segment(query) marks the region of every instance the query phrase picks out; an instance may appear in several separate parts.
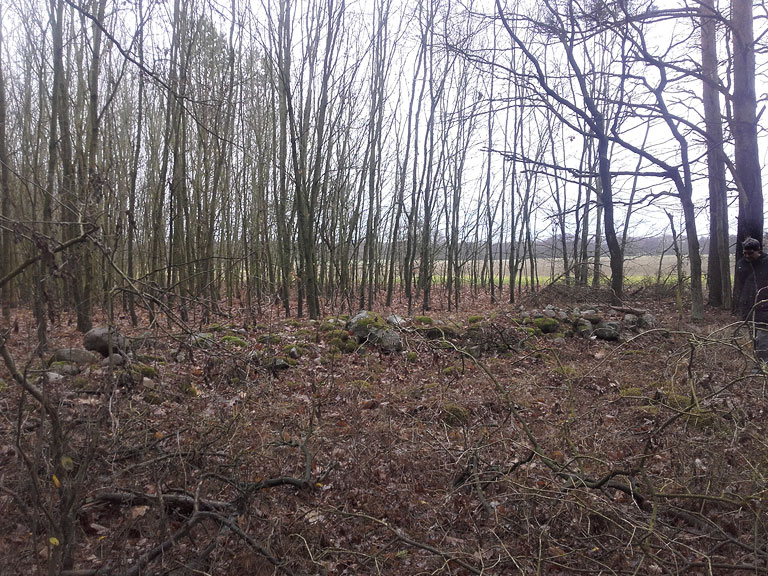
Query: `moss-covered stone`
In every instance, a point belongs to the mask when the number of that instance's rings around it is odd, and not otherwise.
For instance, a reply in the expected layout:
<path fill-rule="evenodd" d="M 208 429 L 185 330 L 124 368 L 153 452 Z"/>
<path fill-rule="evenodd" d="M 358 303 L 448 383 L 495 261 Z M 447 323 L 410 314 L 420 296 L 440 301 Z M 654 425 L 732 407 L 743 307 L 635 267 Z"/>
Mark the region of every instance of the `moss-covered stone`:
<path fill-rule="evenodd" d="M 134 357 L 136 361 L 146 364 L 152 362 L 150 363 L 155 363 L 164 364 L 168 361 L 162 356 L 151 354 L 138 354 Z"/>
<path fill-rule="evenodd" d="M 620 396 L 625 397 L 643 397 L 643 390 L 638 387 L 627 387 L 619 390 Z"/>
<path fill-rule="evenodd" d="M 139 363 L 133 363 L 130 368 L 131 372 L 139 379 L 144 378 L 156 379 L 158 375 L 157 369 L 147 364 Z"/>
<path fill-rule="evenodd" d="M 454 328 L 450 326 L 433 326 L 428 328 L 419 330 L 419 332 L 429 339 L 433 340 L 457 338 L 459 335 L 458 331 Z"/>
<path fill-rule="evenodd" d="M 476 324 L 484 320 L 484 317 L 480 315 L 473 315 L 467 318 L 468 325 L 469 324 Z"/>
<path fill-rule="evenodd" d="M 297 344 L 293 344 L 283 347 L 283 354 L 295 360 L 301 357 L 305 352 L 304 348 Z"/>
<path fill-rule="evenodd" d="M 442 407 L 441 418 L 446 425 L 453 427 L 464 426 L 469 422 L 471 415 L 469 411 L 464 407 L 460 405 L 452 403 L 447 403 Z"/>
<path fill-rule="evenodd" d="M 192 336 L 191 341 L 193 345 L 199 348 L 204 349 L 210 348 L 213 342 L 213 334 L 210 332 L 205 332 L 203 333 L 199 333 Z"/>
<path fill-rule="evenodd" d="M 333 318 L 326 319 L 319 327 L 319 330 L 323 332 L 328 332 L 336 330 L 341 326 L 342 326 L 346 323 Z"/>
<path fill-rule="evenodd" d="M 406 360 L 409 362 L 414 363 L 417 361 L 418 357 L 417 353 L 414 351 L 408 351 L 405 356 Z"/>
<path fill-rule="evenodd" d="M 238 347 L 244 348 L 248 346 L 248 343 L 240 337 L 232 335 L 226 335 L 221 338 L 221 343 L 229 344 Z"/>
<path fill-rule="evenodd" d="M 330 331 L 325 335 L 326 339 L 330 342 L 330 340 L 335 339 L 339 339 L 343 341 L 346 341 L 350 339 L 350 333 L 346 330 L 337 328 L 331 331 Z"/>
<path fill-rule="evenodd" d="M 330 339 L 328 343 L 331 347 L 345 353 L 351 353 L 355 351 L 358 347 L 355 341 L 349 338 L 344 339 L 336 337 Z"/>
<path fill-rule="evenodd" d="M 544 317 L 534 318 L 533 322 L 534 326 L 539 329 L 542 333 L 547 334 L 558 332 L 560 327 L 558 320 L 554 318 Z"/>
<path fill-rule="evenodd" d="M 414 322 L 425 325 L 432 325 L 434 324 L 434 320 L 430 317 L 428 316 L 420 315 L 414 317 Z"/>
<path fill-rule="evenodd" d="M 356 322 L 356 326 L 365 329 L 369 329 L 378 328 L 385 329 L 389 327 L 386 322 L 380 315 L 373 313 L 369 313 L 364 317 L 360 317 Z"/>

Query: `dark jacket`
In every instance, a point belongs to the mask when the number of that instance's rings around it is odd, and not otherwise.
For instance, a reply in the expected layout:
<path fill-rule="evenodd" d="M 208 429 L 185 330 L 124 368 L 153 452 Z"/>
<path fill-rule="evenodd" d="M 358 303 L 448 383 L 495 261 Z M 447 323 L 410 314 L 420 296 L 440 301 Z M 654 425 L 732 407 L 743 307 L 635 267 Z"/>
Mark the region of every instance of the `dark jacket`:
<path fill-rule="evenodd" d="M 737 285 L 741 286 L 736 309 L 742 319 L 763 323 L 768 323 L 768 254 L 762 253 L 759 258 L 751 262 L 743 258 L 737 262 L 736 269 Z"/>

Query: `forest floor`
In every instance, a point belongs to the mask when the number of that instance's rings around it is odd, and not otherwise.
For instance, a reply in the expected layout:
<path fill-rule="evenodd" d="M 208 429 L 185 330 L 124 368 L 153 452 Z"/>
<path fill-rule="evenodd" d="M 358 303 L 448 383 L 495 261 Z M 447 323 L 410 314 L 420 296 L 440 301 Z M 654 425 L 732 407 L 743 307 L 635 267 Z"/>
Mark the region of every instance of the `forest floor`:
<path fill-rule="evenodd" d="M 14 310 L 15 330 L 8 335 L 7 350 L 18 368 L 48 398 L 49 414 L 0 367 L 0 573 L 5 574 L 248 574 L 393 574 L 751 574 L 768 572 L 768 518 L 766 514 L 768 377 L 750 375 L 748 337 L 728 313 L 708 309 L 704 321 L 681 320 L 673 296 L 639 297 L 627 304 L 655 315 L 655 329 L 625 333 L 620 342 L 532 332 L 522 321 L 519 305 L 490 305 L 485 298 L 466 299 L 461 312 L 431 311 L 428 318 L 405 317 L 402 352 L 385 354 L 374 347 L 350 345 L 340 317 L 328 313 L 322 321 L 263 316 L 254 323 L 236 312 L 186 333 L 162 320 L 150 329 L 119 320 L 121 333 L 134 339 L 132 369 L 92 368 L 52 382 L 41 380 L 35 326 L 29 310 Z M 550 288 L 522 302 L 527 311 L 550 304 L 563 310 L 592 307 L 606 315 L 615 315 L 603 293 Z M 82 346 L 82 337 L 64 317 L 49 330 L 50 349 Z"/>

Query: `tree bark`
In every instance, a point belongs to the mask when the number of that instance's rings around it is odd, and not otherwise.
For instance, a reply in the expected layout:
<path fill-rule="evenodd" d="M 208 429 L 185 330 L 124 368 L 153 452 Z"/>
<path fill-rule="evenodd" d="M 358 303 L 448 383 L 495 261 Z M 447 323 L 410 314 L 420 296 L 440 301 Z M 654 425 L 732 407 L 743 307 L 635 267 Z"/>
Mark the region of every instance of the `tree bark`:
<path fill-rule="evenodd" d="M 700 10 L 701 16 L 703 98 L 707 139 L 707 161 L 710 208 L 710 234 L 708 254 L 708 305 L 730 309 L 732 302 L 729 247 L 727 189 L 723 145 L 723 126 L 721 114 L 716 36 L 716 25 L 714 0 L 703 0 Z"/>
<path fill-rule="evenodd" d="M 739 193 L 739 199 L 736 256 L 737 261 L 741 256 L 742 250 L 741 243 L 748 237 L 753 237 L 762 243 L 764 225 L 763 200 L 757 131 L 755 79 L 755 57 L 752 0 L 732 0 L 731 5 L 732 10 L 731 23 L 733 43 L 733 111 L 732 128 L 735 152 L 735 177 Z M 733 301 L 738 302 L 741 287 L 737 284 L 734 288 Z"/>

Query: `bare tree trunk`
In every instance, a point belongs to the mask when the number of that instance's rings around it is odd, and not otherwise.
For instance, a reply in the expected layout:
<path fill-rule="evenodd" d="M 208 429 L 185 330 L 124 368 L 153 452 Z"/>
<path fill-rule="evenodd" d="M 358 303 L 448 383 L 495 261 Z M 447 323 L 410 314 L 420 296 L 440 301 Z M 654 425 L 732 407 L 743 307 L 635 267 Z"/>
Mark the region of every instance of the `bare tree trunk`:
<path fill-rule="evenodd" d="M 135 274 L 134 256 L 135 246 L 135 238 L 137 225 L 136 220 L 136 204 L 137 182 L 140 162 L 143 128 L 145 83 L 144 74 L 140 70 L 138 81 L 136 132 L 134 138 L 134 149 L 130 177 L 130 187 L 129 191 L 127 223 L 128 228 L 127 239 L 127 273 L 129 278 L 133 278 Z M 135 295 L 132 289 L 129 289 L 127 298 L 128 310 L 133 326 L 137 326 L 138 322 L 135 306 Z M 143 22 L 139 22 L 137 47 L 139 63 L 143 68 L 144 57 L 143 44 Z M 143 18 L 143 0 L 138 0 L 138 9 L 141 20 Z"/>
<path fill-rule="evenodd" d="M 701 0 L 702 74 L 704 79 L 702 88 L 707 138 L 707 160 L 710 208 L 710 237 L 708 255 L 708 269 L 709 305 L 730 309 L 732 304 L 729 246 L 727 194 L 726 176 L 723 145 L 723 129 L 718 86 L 719 82 L 716 37 L 716 20 L 713 0 Z"/>
<path fill-rule="evenodd" d="M 753 237 L 762 243 L 764 226 L 763 197 L 761 186 L 761 173 L 757 133 L 755 74 L 755 55 L 753 21 L 753 0 L 731 0 L 732 15 L 733 61 L 733 117 L 731 129 L 733 134 L 735 150 L 735 177 L 739 192 L 738 222 L 736 255 L 737 261 L 741 256 L 742 248 L 741 244 L 746 237 Z M 734 286 L 733 301 L 738 302 L 741 286 Z"/>
<path fill-rule="evenodd" d="M 0 269 L 7 271 L 13 269 L 10 223 L 12 219 L 10 212 L 10 200 L 11 196 L 10 183 L 10 160 L 7 149 L 7 137 L 6 126 L 7 120 L 6 87 L 3 65 L 3 59 L 0 55 L 0 228 Z M 0 289 L 0 305 L 2 309 L 2 316 L 6 321 L 10 320 L 11 312 L 11 301 L 14 283 L 10 282 Z M 3 19 L 2 6 L 0 6 L 0 54 L 2 54 L 4 49 L 2 32 L 3 26 Z"/>

